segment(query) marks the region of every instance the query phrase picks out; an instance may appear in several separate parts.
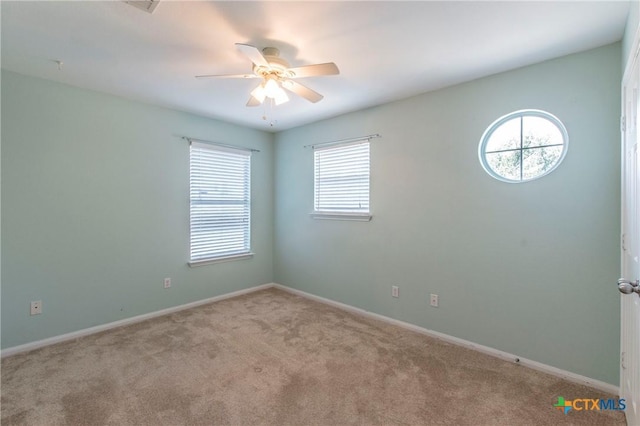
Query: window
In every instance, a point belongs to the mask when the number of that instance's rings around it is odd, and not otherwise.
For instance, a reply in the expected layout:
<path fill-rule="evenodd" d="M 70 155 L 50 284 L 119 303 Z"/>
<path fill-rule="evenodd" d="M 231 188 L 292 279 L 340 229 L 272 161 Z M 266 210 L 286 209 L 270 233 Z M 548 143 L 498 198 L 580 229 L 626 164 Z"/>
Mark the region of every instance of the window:
<path fill-rule="evenodd" d="M 194 265 L 232 258 L 250 257 L 250 151 L 228 148 L 192 141 L 190 151 L 190 265 Z"/>
<path fill-rule="evenodd" d="M 546 112 L 537 110 L 524 110 L 511 113 L 495 121 L 485 132 L 480 142 L 479 151 L 480 162 L 486 171 L 493 177 L 504 182 L 517 183 L 529 181 L 544 176 L 554 170 L 565 157 L 568 144 L 568 134 L 563 124 L 554 116 Z"/>
<path fill-rule="evenodd" d="M 369 207 L 370 171 L 370 144 L 368 139 L 351 143 L 314 148 L 314 218 L 325 218 L 367 220 L 371 219 Z"/>

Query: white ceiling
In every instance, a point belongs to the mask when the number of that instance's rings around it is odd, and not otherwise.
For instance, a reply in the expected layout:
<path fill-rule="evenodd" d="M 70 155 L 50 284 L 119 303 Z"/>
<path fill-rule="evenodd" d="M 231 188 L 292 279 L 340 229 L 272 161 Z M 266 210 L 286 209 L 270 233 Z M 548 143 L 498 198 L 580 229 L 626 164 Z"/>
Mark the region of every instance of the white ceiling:
<path fill-rule="evenodd" d="M 152 15 L 119 1 L 45 2 L 1 1 L 1 64 L 5 69 L 262 129 L 277 131 L 549 59 L 615 42 L 622 38 L 629 7 L 628 1 L 503 2 L 485 1 L 368 2 L 354 1 L 332 2 L 199 2 L 162 0 Z M 332 61 L 338 65 L 341 75 L 306 78 L 303 83 L 326 96 L 317 105 L 293 96 L 292 101 L 274 108 L 270 116 L 278 122 L 272 128 L 262 119 L 263 107 L 249 108 L 244 106 L 257 80 L 247 79 L 198 80 L 196 74 L 250 73 L 252 65 L 233 47 L 236 42 L 279 48 L 292 67 Z M 55 60 L 64 61 L 60 71 Z"/>

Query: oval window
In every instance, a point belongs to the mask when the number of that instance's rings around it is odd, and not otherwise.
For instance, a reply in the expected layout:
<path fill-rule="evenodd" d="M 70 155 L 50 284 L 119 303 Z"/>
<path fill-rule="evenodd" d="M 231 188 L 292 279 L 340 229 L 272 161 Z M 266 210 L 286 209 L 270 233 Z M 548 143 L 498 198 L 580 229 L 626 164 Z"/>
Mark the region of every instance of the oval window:
<path fill-rule="evenodd" d="M 479 158 L 484 169 L 493 177 L 504 182 L 517 183 L 529 181 L 543 176 L 554 170 L 565 157 L 568 145 L 568 135 L 566 129 L 560 120 L 551 114 L 538 110 L 522 110 L 505 115 L 490 125 L 483 135 L 479 147 Z"/>

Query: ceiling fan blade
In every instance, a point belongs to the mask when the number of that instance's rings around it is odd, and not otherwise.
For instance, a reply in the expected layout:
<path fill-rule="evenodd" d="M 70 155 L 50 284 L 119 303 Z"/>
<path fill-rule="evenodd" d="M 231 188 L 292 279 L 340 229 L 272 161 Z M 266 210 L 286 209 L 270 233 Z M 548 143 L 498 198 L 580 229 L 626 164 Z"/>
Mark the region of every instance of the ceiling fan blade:
<path fill-rule="evenodd" d="M 283 87 L 300 96 L 308 100 L 313 103 L 315 103 L 323 99 L 323 95 L 322 95 L 303 85 L 293 80 L 287 80 L 283 83 Z"/>
<path fill-rule="evenodd" d="M 291 68 L 287 71 L 294 72 L 293 78 L 303 77 L 319 76 L 328 75 L 339 75 L 339 70 L 335 63 L 331 62 L 332 63 L 327 63 L 304 66 L 293 68 Z"/>
<path fill-rule="evenodd" d="M 259 77 L 254 74 L 224 74 L 222 75 L 199 75 L 195 77 L 197 78 L 255 78 Z"/>
<path fill-rule="evenodd" d="M 271 68 L 268 62 L 264 57 L 260 51 L 255 47 L 250 45 L 239 43 L 235 43 L 236 46 L 240 52 L 241 52 L 251 60 L 251 62 L 258 66 L 262 66 L 267 68 Z"/>
<path fill-rule="evenodd" d="M 259 100 L 252 96 L 251 95 L 246 105 L 248 107 L 255 107 L 261 105 L 261 103 Z"/>

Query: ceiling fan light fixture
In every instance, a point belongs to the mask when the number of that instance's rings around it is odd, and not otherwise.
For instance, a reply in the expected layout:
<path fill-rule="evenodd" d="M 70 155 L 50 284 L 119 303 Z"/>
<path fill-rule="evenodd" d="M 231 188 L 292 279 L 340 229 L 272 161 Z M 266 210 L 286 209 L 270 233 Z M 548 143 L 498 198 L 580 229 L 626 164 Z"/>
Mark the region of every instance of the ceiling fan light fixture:
<path fill-rule="evenodd" d="M 262 104 L 267 97 L 274 100 L 275 105 L 279 105 L 289 101 L 289 97 L 276 79 L 267 77 L 265 82 L 262 83 L 258 86 L 251 92 L 251 96 Z"/>
<path fill-rule="evenodd" d="M 262 84 L 260 84 L 251 92 L 251 96 L 253 97 L 261 103 L 265 101 L 264 100 L 266 96 L 265 89 Z"/>
<path fill-rule="evenodd" d="M 282 90 L 279 85 L 277 81 L 271 78 L 269 78 L 264 85 L 264 92 L 267 97 L 274 99 L 278 96 L 278 92 Z"/>
<path fill-rule="evenodd" d="M 279 105 L 289 101 L 289 98 L 284 90 L 280 87 L 278 87 L 278 90 L 275 97 L 273 97 L 274 100 L 276 105 Z"/>

